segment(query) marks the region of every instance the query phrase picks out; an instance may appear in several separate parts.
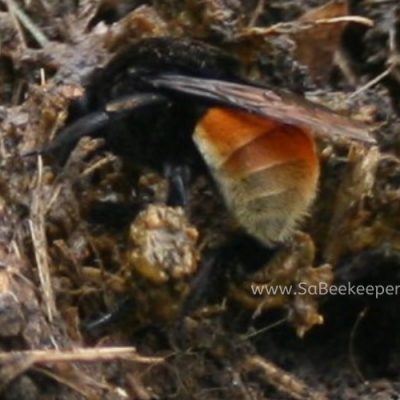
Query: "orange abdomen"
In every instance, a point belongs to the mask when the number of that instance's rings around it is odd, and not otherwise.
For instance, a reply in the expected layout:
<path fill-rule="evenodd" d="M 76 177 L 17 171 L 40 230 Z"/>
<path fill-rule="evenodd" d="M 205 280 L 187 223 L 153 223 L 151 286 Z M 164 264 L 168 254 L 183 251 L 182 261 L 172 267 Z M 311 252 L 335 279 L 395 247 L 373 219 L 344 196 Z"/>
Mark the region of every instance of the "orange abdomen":
<path fill-rule="evenodd" d="M 319 172 L 319 162 L 312 133 L 307 130 L 235 110 L 223 108 L 211 108 L 196 126 L 194 139 L 216 180 L 229 208 L 244 229 L 269 247 L 288 238 L 301 218 L 305 215 L 316 195 Z"/>

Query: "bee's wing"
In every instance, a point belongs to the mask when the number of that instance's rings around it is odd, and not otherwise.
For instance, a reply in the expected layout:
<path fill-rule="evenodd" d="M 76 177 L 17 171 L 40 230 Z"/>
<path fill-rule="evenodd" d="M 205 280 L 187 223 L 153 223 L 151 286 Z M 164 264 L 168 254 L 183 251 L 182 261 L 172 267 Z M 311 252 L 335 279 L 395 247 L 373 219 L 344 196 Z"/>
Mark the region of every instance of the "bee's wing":
<path fill-rule="evenodd" d="M 334 135 L 346 137 L 367 143 L 374 144 L 375 140 L 369 135 L 367 126 L 359 122 L 335 113 L 329 109 L 297 96 L 254 86 L 209 79 L 196 78 L 178 75 L 163 75 L 152 79 L 152 83 L 156 86 L 188 94 L 213 103 L 234 107 L 288 124 L 312 129 L 316 135 L 329 136 Z"/>

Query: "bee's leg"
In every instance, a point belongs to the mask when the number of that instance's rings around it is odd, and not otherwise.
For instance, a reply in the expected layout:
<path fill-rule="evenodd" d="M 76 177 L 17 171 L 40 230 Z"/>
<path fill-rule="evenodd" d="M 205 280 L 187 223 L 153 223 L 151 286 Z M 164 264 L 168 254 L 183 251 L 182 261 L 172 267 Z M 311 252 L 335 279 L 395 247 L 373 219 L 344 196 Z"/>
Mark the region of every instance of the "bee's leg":
<path fill-rule="evenodd" d="M 55 139 L 55 140 L 48 145 L 40 149 L 37 149 L 24 153 L 23 156 L 29 156 L 41 154 L 50 154 L 55 157 L 63 163 L 81 138 L 88 136 L 96 137 L 96 133 L 107 127 L 111 121 L 109 114 L 103 111 L 100 111 L 89 114 L 86 116 L 79 119 L 61 131 L 59 135 Z"/>
<path fill-rule="evenodd" d="M 184 318 L 198 308 L 205 300 L 207 294 L 212 294 L 224 287 L 224 280 L 229 279 L 228 274 L 241 278 L 247 277 L 266 266 L 271 259 L 275 256 L 280 249 L 280 245 L 270 249 L 246 233 L 240 232 L 234 234 L 226 244 L 218 248 L 207 251 L 203 256 L 200 270 L 190 284 L 190 291 L 182 306 L 178 316 L 173 334 L 173 343 L 179 347 L 184 347 L 187 341 L 184 326 Z"/>
<path fill-rule="evenodd" d="M 41 149 L 24 153 L 24 157 L 39 154 L 49 154 L 58 159 L 61 163 L 65 162 L 69 155 L 80 139 L 86 136 L 95 137 L 105 137 L 105 131 L 112 123 L 122 120 L 133 113 L 138 111 L 145 107 L 168 101 L 166 97 L 155 93 L 141 93 L 128 96 L 107 103 L 104 110 L 91 113 L 84 117 L 80 118 L 62 130 L 53 142 Z"/>
<path fill-rule="evenodd" d="M 223 266 L 220 262 L 218 252 L 212 251 L 203 256 L 202 262 L 200 270 L 190 283 L 189 293 L 184 301 L 178 314 L 172 330 L 170 338 L 173 347 L 180 349 L 188 348 L 188 338 L 184 323 L 185 317 L 189 315 L 200 306 L 206 296 L 206 293 L 213 290 L 215 282 L 219 280 L 223 274 Z"/>
<path fill-rule="evenodd" d="M 190 178 L 190 170 L 188 166 L 182 165 L 176 165 L 168 163 L 164 167 L 164 175 L 167 179 L 169 184 L 168 196 L 167 201 L 167 205 L 174 207 L 179 206 L 185 208 L 188 203 L 188 189 Z"/>

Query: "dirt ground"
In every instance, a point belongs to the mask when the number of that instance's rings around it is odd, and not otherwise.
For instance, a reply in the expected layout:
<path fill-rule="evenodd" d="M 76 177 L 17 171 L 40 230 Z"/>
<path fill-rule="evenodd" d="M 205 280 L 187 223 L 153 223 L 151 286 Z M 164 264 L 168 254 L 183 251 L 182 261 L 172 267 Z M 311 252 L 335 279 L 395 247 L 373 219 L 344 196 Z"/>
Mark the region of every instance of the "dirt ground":
<path fill-rule="evenodd" d="M 0 4 L 0 399 L 239 399 L 388 400 L 400 399 L 400 309 L 396 287 L 400 292 L 400 126 L 398 120 L 400 93 L 400 14 L 395 0 L 351 0 L 326 3 L 322 0 L 178 0 L 30 1 L 2 0 Z M 348 140 L 322 139 L 318 143 L 322 169 L 318 198 L 293 243 L 275 263 L 256 276 L 239 279 L 233 272 L 209 288 L 202 304 L 180 321 L 177 313 L 191 288 L 190 281 L 203 260 L 206 244 L 222 242 L 234 225 L 208 176 L 200 176 L 191 186 L 187 212 L 166 207 L 166 180 L 148 165 L 138 166 L 130 150 L 115 153 L 104 139 L 82 139 L 75 149 L 44 157 L 26 154 L 49 144 L 62 128 L 80 117 L 75 106 L 93 82 L 96 71 L 131 43 L 158 36 L 198 40 L 215 46 L 237 57 L 245 77 L 298 94 L 364 123 L 378 143 L 377 147 Z M 393 293 L 378 295 L 352 292 L 341 295 L 264 297 L 249 295 L 249 286 L 254 282 L 293 287 L 302 282 L 393 289 Z M 177 343 L 177 332 L 185 332 L 184 345 Z M 160 149 L 145 148 L 150 153 Z"/>

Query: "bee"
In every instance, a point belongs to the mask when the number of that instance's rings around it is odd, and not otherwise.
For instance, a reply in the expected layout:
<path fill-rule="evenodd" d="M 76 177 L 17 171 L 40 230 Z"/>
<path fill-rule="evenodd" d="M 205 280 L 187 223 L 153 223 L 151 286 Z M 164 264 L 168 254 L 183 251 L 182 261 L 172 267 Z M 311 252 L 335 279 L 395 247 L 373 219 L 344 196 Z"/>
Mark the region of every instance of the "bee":
<path fill-rule="evenodd" d="M 80 102 L 80 111 L 71 111 L 74 119 L 43 152 L 68 151 L 83 136 L 105 136 L 111 148 L 164 173 L 170 182 L 169 203 L 183 206 L 186 202 L 185 188 L 188 180 L 180 172 L 185 165 L 194 175 L 200 166 L 206 166 L 222 196 L 228 209 L 244 233 L 233 247 L 243 249 L 243 243 L 252 242 L 255 251 L 241 252 L 240 257 L 249 257 L 252 271 L 264 265 L 266 258 L 290 238 L 316 198 L 320 170 L 316 142 L 317 137 L 342 137 L 370 145 L 375 143 L 364 124 L 336 114 L 328 109 L 297 96 L 249 81 L 241 76 L 239 63 L 229 55 L 214 47 L 193 41 L 167 38 L 153 38 L 140 41 L 116 56 L 103 68 L 95 72 L 86 88 L 86 95 Z M 210 267 L 199 273 L 199 280 L 210 274 Z M 135 145 L 127 146 L 123 137 L 127 137 Z M 255 260 L 255 253 L 263 260 Z"/>

